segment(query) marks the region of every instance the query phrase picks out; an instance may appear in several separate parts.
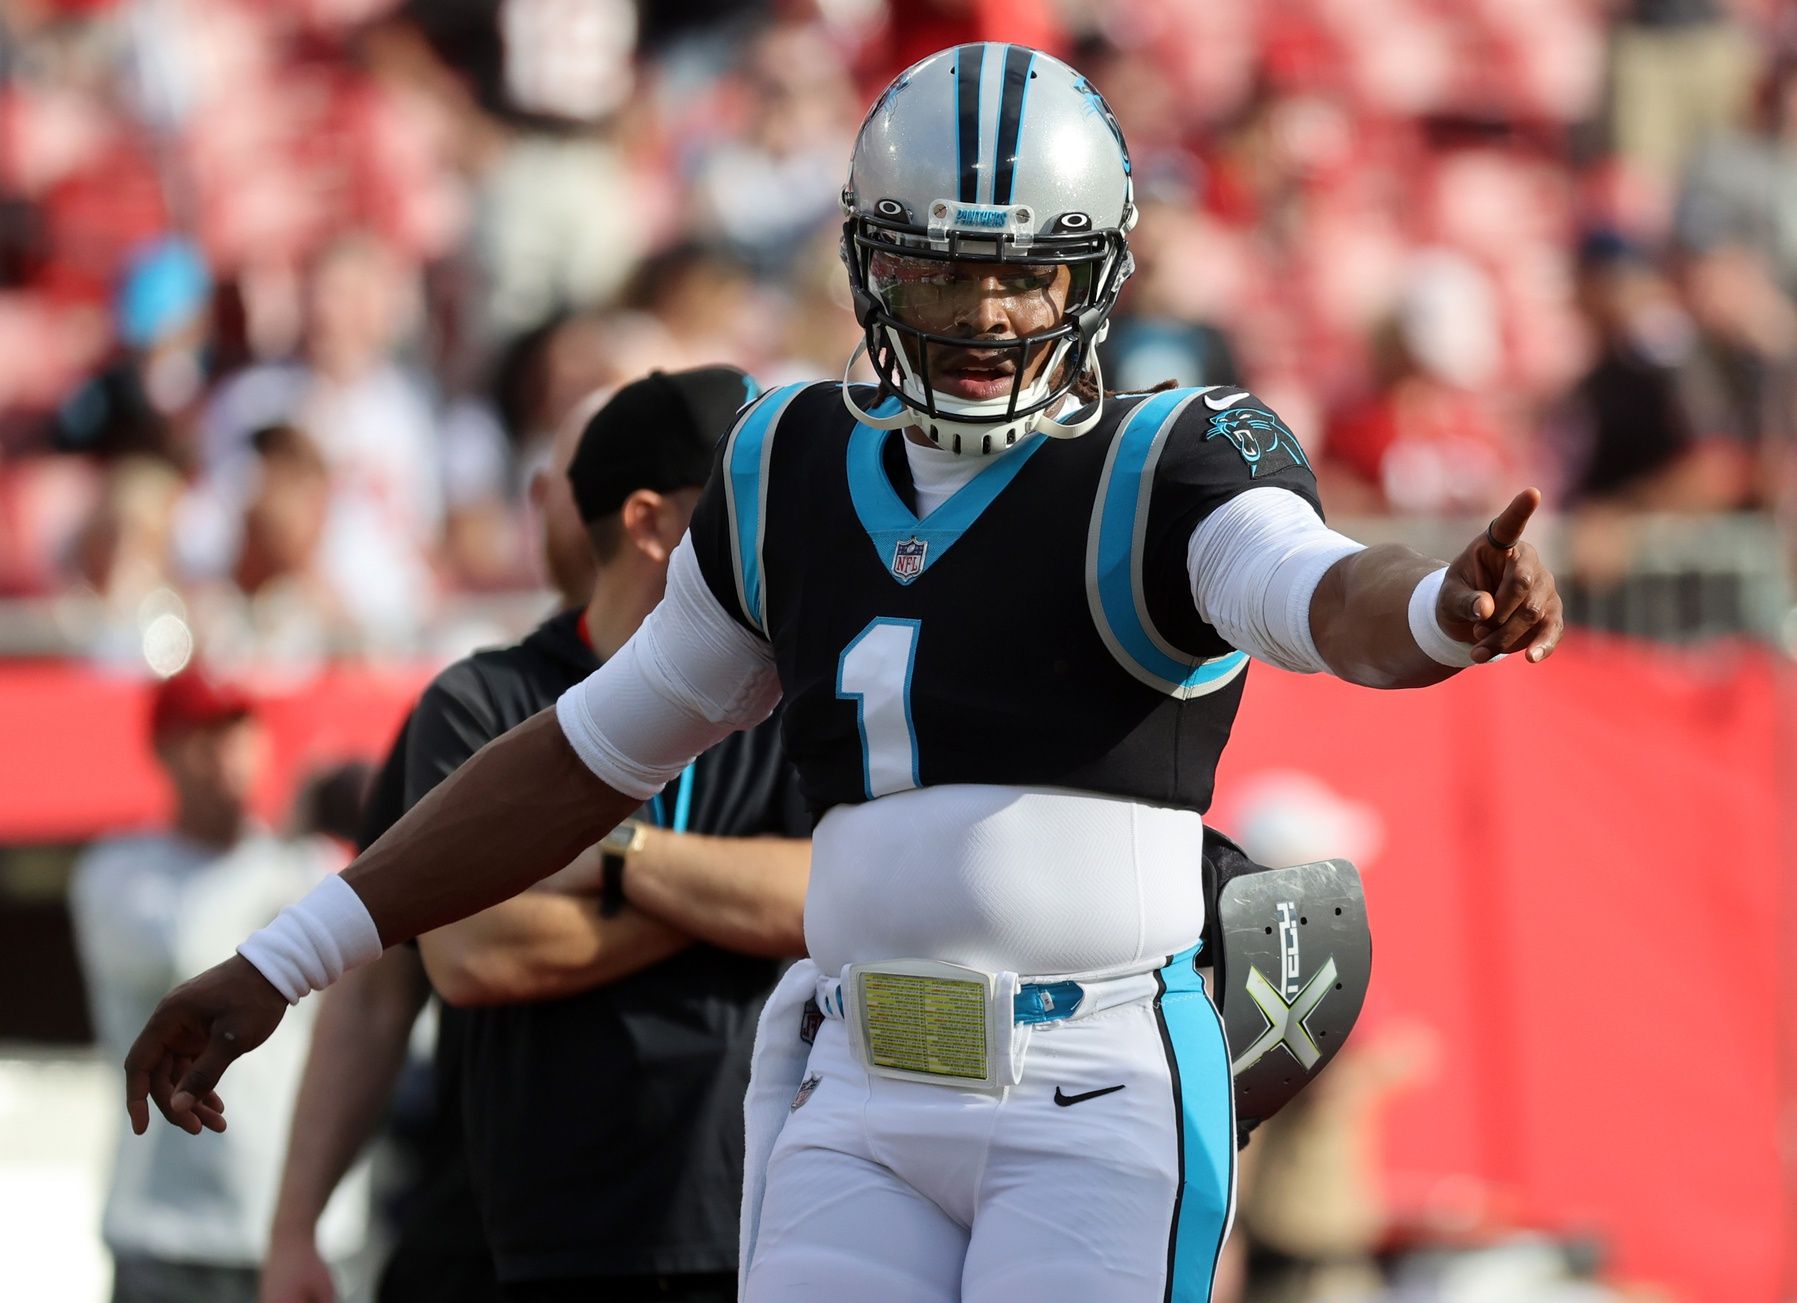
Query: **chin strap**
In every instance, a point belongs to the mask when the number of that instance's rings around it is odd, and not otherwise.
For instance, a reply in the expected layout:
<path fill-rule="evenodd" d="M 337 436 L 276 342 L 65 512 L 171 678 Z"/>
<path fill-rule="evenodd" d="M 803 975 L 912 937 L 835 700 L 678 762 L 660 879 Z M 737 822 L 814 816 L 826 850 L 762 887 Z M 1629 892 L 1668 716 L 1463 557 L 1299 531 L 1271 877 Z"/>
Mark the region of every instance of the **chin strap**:
<path fill-rule="evenodd" d="M 1089 369 L 1095 384 L 1097 397 L 1089 407 L 1082 409 L 1086 414 L 1077 421 L 1064 423 L 1045 413 L 1039 419 L 1036 430 L 1049 438 L 1067 439 L 1079 437 L 1090 430 L 1102 416 L 1104 405 L 1103 375 L 1095 341 L 1089 353 L 1090 360 Z"/>
<path fill-rule="evenodd" d="M 1074 409 L 1085 414 L 1075 421 L 1062 422 L 1044 412 L 1035 418 L 1030 430 L 1052 438 L 1067 439 L 1079 437 L 1089 431 L 1100 419 L 1104 409 L 1102 368 L 1095 343 L 1089 353 L 1088 369 L 1093 378 L 1098 397 L 1090 406 Z M 919 424 L 928 420 L 927 415 L 908 407 L 888 416 L 877 416 L 862 409 L 851 396 L 850 374 L 855 364 L 868 351 L 864 338 L 851 354 L 843 370 L 841 392 L 844 405 L 856 419 L 876 429 L 891 430 Z M 1099 333 L 1099 341 L 1108 329 L 1108 321 Z"/>
<path fill-rule="evenodd" d="M 851 396 L 850 374 L 855 364 L 868 350 L 864 338 L 851 354 L 843 370 L 841 391 L 843 402 L 852 415 L 859 421 L 873 428 L 888 430 L 900 428 L 917 423 L 918 414 L 905 407 L 890 416 L 877 416 L 863 410 Z"/>

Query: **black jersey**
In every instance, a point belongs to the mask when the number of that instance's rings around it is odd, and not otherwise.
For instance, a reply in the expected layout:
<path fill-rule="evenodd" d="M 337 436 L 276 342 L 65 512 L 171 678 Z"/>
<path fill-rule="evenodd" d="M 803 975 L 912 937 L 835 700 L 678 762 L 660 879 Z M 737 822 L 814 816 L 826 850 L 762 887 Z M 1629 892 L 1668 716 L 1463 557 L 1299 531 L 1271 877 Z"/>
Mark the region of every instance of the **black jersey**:
<path fill-rule="evenodd" d="M 691 527 L 695 553 L 710 590 L 738 620 L 771 642 L 784 694 L 786 747 L 814 812 L 920 786 L 965 783 L 1058 787 L 1204 811 L 1242 693 L 1246 660 L 1196 614 L 1187 571 L 1187 543 L 1195 526 L 1224 502 L 1251 488 L 1273 485 L 1296 492 L 1320 511 L 1312 470 L 1291 431 L 1251 395 L 1227 387 L 1116 396 L 1091 431 L 1070 441 L 1037 437 L 996 458 L 924 520 L 917 519 L 901 434 L 859 422 L 845 409 L 839 384 L 823 383 L 774 389 L 743 412 L 726 441 Z"/>
<path fill-rule="evenodd" d="M 576 1277 L 708 1274 L 734 1270 L 743 1145 L 742 1107 L 756 1020 L 780 965 L 776 960 L 696 944 L 659 963 L 598 987 L 557 999 L 442 1010 L 442 1035 L 451 1039 L 472 1182 L 499 1280 L 506 1285 Z M 412 718 L 406 766 L 406 800 L 414 804 L 489 741 L 550 705 L 600 664 L 578 632 L 575 613 L 553 617 L 516 646 L 479 652 L 446 669 L 425 693 Z M 809 828 L 772 721 L 713 747 L 638 816 L 658 824 L 718 837 L 804 836 Z"/>

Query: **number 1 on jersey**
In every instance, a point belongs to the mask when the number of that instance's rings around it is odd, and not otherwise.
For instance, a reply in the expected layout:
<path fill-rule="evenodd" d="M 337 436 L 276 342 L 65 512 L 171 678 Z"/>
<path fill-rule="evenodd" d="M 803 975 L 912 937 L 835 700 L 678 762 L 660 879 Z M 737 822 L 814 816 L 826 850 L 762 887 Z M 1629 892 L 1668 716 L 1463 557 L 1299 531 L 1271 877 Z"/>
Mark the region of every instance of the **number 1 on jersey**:
<path fill-rule="evenodd" d="M 862 745 L 865 791 L 869 798 L 919 787 L 918 752 L 911 705 L 911 686 L 921 621 L 880 616 L 869 623 L 846 647 L 839 658 L 837 697 L 855 700 Z"/>

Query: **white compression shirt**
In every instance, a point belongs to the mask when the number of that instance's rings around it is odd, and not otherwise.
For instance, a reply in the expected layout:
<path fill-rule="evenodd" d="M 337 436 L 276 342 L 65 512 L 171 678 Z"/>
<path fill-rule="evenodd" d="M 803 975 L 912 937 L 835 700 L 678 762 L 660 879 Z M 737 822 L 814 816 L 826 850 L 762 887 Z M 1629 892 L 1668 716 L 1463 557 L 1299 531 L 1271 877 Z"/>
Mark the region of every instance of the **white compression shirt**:
<path fill-rule="evenodd" d="M 1032 435 L 1003 452 L 990 456 L 975 454 L 957 454 L 931 444 L 919 444 L 907 435 L 902 440 L 913 482 L 916 513 L 920 520 L 926 517 L 993 461 L 993 456 L 1006 456 L 1041 435 Z"/>
<path fill-rule="evenodd" d="M 810 956 L 827 973 L 851 962 L 931 957 L 1034 977 L 1139 969 L 1191 944 L 1202 930 L 1201 818 L 1192 812 L 1067 791 L 991 785 L 946 785 L 902 792 L 829 810 L 815 831 L 805 925 Z M 723 610 L 703 580 L 689 542 L 682 541 L 671 562 L 665 598 L 621 651 L 557 702 L 558 719 L 576 752 L 601 780 L 625 793 L 645 800 L 717 739 L 766 717 L 779 695 L 771 647 Z M 1187 559 L 1199 612 L 1232 644 L 1270 663 L 1305 671 L 1323 669 L 1308 628 L 1309 599 L 1327 565 L 1359 546 L 1327 529 L 1304 500 L 1281 488 L 1250 489 L 1217 510 L 1193 532 Z M 931 452 L 907 443 L 915 477 L 945 481 Z"/>

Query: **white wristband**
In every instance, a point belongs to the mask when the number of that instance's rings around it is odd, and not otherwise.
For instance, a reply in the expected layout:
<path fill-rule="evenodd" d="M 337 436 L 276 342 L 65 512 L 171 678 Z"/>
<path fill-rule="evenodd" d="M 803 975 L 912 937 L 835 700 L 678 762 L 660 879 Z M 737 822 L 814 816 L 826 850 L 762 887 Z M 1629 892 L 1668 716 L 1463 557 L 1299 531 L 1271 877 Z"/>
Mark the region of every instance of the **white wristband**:
<path fill-rule="evenodd" d="M 355 890 L 338 875 L 332 874 L 237 947 L 237 953 L 252 964 L 292 1004 L 307 994 L 325 988 L 350 969 L 377 960 L 384 950 L 375 923 Z"/>
<path fill-rule="evenodd" d="M 1441 627 L 1436 615 L 1440 592 L 1446 573 L 1446 566 L 1425 575 L 1413 591 L 1408 606 L 1408 620 L 1410 631 L 1419 648 L 1434 661 L 1451 668 L 1464 668 L 1475 664 L 1470 655 L 1473 645 L 1453 639 Z"/>

